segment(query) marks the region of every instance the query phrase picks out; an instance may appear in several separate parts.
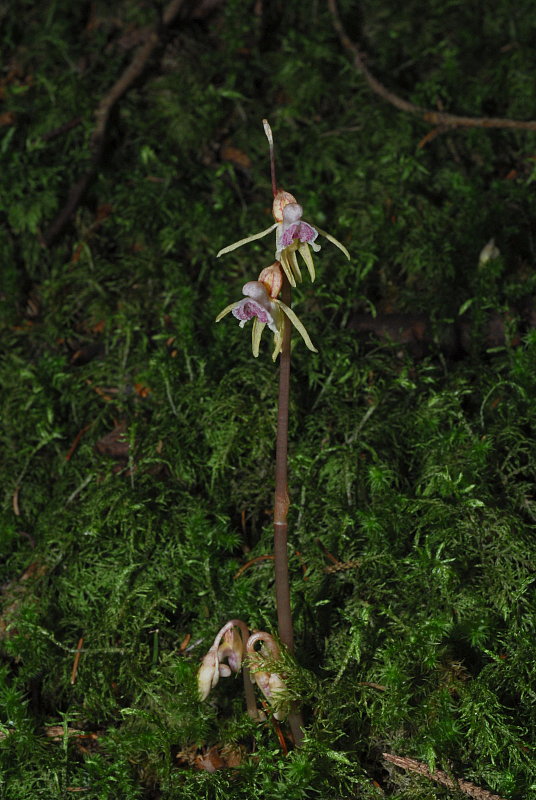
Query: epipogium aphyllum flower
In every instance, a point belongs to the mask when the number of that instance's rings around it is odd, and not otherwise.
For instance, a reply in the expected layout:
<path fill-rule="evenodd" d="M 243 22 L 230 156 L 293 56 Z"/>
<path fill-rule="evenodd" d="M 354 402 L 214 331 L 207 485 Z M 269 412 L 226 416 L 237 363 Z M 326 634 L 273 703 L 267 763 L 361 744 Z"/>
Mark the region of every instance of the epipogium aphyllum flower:
<path fill-rule="evenodd" d="M 288 713 L 288 705 L 285 701 L 285 682 L 279 674 L 270 670 L 270 663 L 280 656 L 280 649 L 272 636 L 265 632 L 255 632 L 251 636 L 244 621 L 234 619 L 225 624 L 218 633 L 213 644 L 203 659 L 198 671 L 198 692 L 200 700 L 204 701 L 218 682 L 220 677 L 229 677 L 233 672 L 238 673 L 243 666 L 244 672 L 244 683 L 248 713 L 254 720 L 259 718 L 253 691 L 253 682 L 257 685 L 274 710 L 274 717 L 278 720 L 284 720 Z M 243 657 L 248 654 L 249 670 L 243 664 Z M 261 643 L 261 647 L 258 651 L 255 646 Z"/>
<path fill-rule="evenodd" d="M 329 233 L 302 220 L 303 209 L 294 196 L 288 192 L 277 188 L 273 178 L 272 185 L 274 198 L 272 207 L 272 211 L 275 222 L 269 228 L 238 241 L 218 251 L 217 257 L 230 252 L 247 243 L 262 238 L 272 232 L 276 231 L 276 244 L 275 259 L 280 263 L 292 287 L 303 280 L 296 253 L 299 252 L 307 267 L 311 280 L 315 281 L 315 270 L 310 248 L 315 252 L 322 249 L 316 240 L 319 234 L 323 236 L 338 247 L 349 260 L 350 256 L 345 246 Z M 266 119 L 262 121 L 270 146 L 270 152 L 273 164 L 273 139 L 271 129 Z"/>
<path fill-rule="evenodd" d="M 249 659 L 249 667 L 252 674 L 252 678 L 274 710 L 274 717 L 278 720 L 284 720 L 289 712 L 289 705 L 285 697 L 286 684 L 281 675 L 269 669 L 270 662 L 280 657 L 281 652 L 274 638 L 267 632 L 257 631 L 250 636 L 246 644 L 246 648 Z M 260 651 L 255 649 L 255 645 L 261 643 Z"/>
<path fill-rule="evenodd" d="M 233 619 L 225 624 L 220 630 L 216 636 L 213 644 L 205 656 L 199 668 L 197 677 L 199 700 L 205 700 L 211 691 L 217 684 L 220 677 L 229 677 L 233 672 L 238 673 L 242 667 L 247 710 L 251 718 L 257 719 L 257 712 L 251 677 L 247 668 L 243 663 L 243 658 L 249 638 L 249 631 L 243 620 Z"/>
<path fill-rule="evenodd" d="M 244 327 L 247 321 L 252 320 L 252 350 L 254 357 L 258 357 L 261 337 L 266 325 L 274 335 L 274 350 L 271 357 L 275 360 L 281 351 L 286 316 L 301 335 L 307 347 L 313 352 L 317 352 L 304 326 L 291 308 L 277 298 L 282 284 L 282 278 L 280 264 L 276 261 L 271 266 L 263 269 L 256 281 L 250 281 L 243 286 L 242 291 L 244 295 L 243 299 L 230 304 L 217 316 L 216 322 L 220 321 L 224 316 L 231 312 L 240 323 L 240 327 Z"/>

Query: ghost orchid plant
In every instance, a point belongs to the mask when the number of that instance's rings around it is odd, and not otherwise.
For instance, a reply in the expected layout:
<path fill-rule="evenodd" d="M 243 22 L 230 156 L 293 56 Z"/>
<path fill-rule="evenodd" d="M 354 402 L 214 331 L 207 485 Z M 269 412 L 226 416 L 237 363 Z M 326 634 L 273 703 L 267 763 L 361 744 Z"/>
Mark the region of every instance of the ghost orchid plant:
<path fill-rule="evenodd" d="M 242 239 L 220 250 L 218 257 L 233 251 L 244 244 L 260 239 L 275 231 L 275 262 L 261 271 L 257 279 L 248 282 L 242 287 L 243 298 L 228 305 L 217 317 L 217 323 L 230 312 L 239 322 L 241 327 L 251 320 L 253 356 L 258 357 L 262 333 L 267 325 L 274 337 L 273 360 L 280 356 L 278 412 L 276 448 L 274 519 L 274 553 L 276 604 L 280 640 L 290 653 L 294 653 L 294 641 L 288 570 L 287 535 L 287 519 L 289 504 L 287 465 L 291 327 L 296 327 L 309 351 L 317 352 L 305 328 L 291 308 L 291 288 L 303 280 L 297 257 L 298 252 L 312 281 L 316 278 L 312 253 L 321 250 L 317 241 L 319 234 L 335 245 L 350 259 L 347 249 L 330 234 L 302 219 L 303 209 L 292 194 L 277 187 L 275 175 L 275 162 L 272 132 L 267 120 L 262 120 L 269 143 L 273 200 L 272 211 L 275 222 L 265 230 Z M 249 654 L 254 680 L 269 701 L 275 703 L 276 715 L 281 712 L 275 696 L 282 690 L 283 682 L 280 676 L 261 667 L 260 662 L 266 654 L 276 655 L 280 651 L 269 633 L 255 633 L 246 641 L 242 629 L 236 620 L 224 626 L 204 659 L 199 672 L 199 695 L 204 698 L 221 677 L 236 671 L 238 644 L 231 644 L 230 631 L 238 628 Z M 295 744 L 299 745 L 303 738 L 303 724 L 300 710 L 291 706 L 288 718 Z M 260 651 L 254 647 L 260 640 Z M 248 699 L 248 710 L 252 713 Z"/>
<path fill-rule="evenodd" d="M 213 644 L 205 656 L 198 671 L 198 692 L 200 700 L 205 700 L 216 685 L 221 677 L 229 677 L 233 672 L 238 673 L 242 667 L 247 710 L 251 718 L 257 719 L 256 703 L 249 671 L 243 661 L 249 636 L 248 628 L 242 620 L 234 619 L 226 623 L 217 634 Z"/>

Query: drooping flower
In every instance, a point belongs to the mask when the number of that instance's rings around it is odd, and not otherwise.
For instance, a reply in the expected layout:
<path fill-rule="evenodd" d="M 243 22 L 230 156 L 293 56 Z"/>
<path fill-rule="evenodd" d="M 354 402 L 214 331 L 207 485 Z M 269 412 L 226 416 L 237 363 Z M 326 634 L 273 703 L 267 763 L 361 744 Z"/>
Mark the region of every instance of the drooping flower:
<path fill-rule="evenodd" d="M 244 645 L 241 635 L 235 627 L 233 627 L 224 633 L 221 643 L 218 649 L 218 658 L 220 662 L 220 670 L 223 661 L 227 660 L 229 668 L 237 674 L 241 669 L 244 650 Z"/>
<path fill-rule="evenodd" d="M 199 698 L 204 701 L 212 689 L 216 686 L 220 677 L 229 677 L 233 672 L 238 673 L 241 668 L 245 644 L 243 638 L 249 636 L 247 626 L 240 620 L 231 620 L 220 629 L 211 647 L 204 657 L 199 669 L 197 677 Z M 223 663 L 227 659 L 227 664 Z"/>
<path fill-rule="evenodd" d="M 250 281 L 243 286 L 242 291 L 245 297 L 241 300 L 229 304 L 216 318 L 217 323 L 230 312 L 240 321 L 240 328 L 252 319 L 252 350 L 254 357 L 258 357 L 261 337 L 266 325 L 274 333 L 274 350 L 272 355 L 273 361 L 281 351 L 286 316 L 298 331 L 309 349 L 314 352 L 318 352 L 314 346 L 305 328 L 292 309 L 277 298 L 282 282 L 278 261 L 262 271 L 257 281 Z"/>
<path fill-rule="evenodd" d="M 293 195 L 283 190 L 277 190 L 273 202 L 272 211 L 275 221 L 273 225 L 261 232 L 240 240 L 218 251 L 217 258 L 236 249 L 242 245 L 261 238 L 274 231 L 276 232 L 276 248 L 275 257 L 280 263 L 291 285 L 295 287 L 297 282 L 301 282 L 302 278 L 295 251 L 299 252 L 305 263 L 312 281 L 315 279 L 315 270 L 310 248 L 316 252 L 321 249 L 316 240 L 319 234 L 323 236 L 335 245 L 350 259 L 348 251 L 335 237 L 319 228 L 313 226 L 302 219 L 303 210 L 301 206 Z"/>
<path fill-rule="evenodd" d="M 490 260 L 494 260 L 500 257 L 500 250 L 496 247 L 494 238 L 491 238 L 482 249 L 479 256 L 479 266 L 480 268 L 486 265 Z"/>
<path fill-rule="evenodd" d="M 278 720 L 284 720 L 288 713 L 288 700 L 286 703 L 284 695 L 286 687 L 284 680 L 278 673 L 269 670 L 269 663 L 280 656 L 280 650 L 272 636 L 265 632 L 256 632 L 249 637 L 247 644 L 247 650 L 252 677 L 268 701 L 274 708 L 274 717 Z M 256 650 L 255 646 L 258 642 L 262 642 L 260 650 Z"/>
<path fill-rule="evenodd" d="M 198 692 L 200 700 L 205 700 L 212 688 L 214 688 L 218 682 L 220 676 L 219 667 L 218 650 L 213 645 L 209 650 L 205 656 L 198 671 L 197 679 L 198 685 Z"/>

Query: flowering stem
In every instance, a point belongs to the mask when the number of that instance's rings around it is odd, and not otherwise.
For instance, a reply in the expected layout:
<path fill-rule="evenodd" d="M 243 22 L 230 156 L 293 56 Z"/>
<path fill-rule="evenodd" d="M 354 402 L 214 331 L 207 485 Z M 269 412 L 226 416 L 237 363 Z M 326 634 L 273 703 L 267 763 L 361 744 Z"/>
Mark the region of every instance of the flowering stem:
<path fill-rule="evenodd" d="M 278 621 L 279 637 L 290 653 L 294 652 L 293 626 L 290 603 L 290 591 L 288 571 L 287 518 L 289 505 L 288 484 L 288 422 L 290 379 L 290 355 L 291 323 L 285 319 L 285 323 L 280 361 L 278 414 L 276 449 L 275 499 L 274 508 L 274 550 L 276 602 Z M 289 716 L 289 722 L 296 745 L 300 745 L 303 739 L 303 722 L 301 713 L 293 708 Z M 288 279 L 284 275 L 281 296 L 282 301 L 290 308 L 291 302 L 291 289 Z"/>

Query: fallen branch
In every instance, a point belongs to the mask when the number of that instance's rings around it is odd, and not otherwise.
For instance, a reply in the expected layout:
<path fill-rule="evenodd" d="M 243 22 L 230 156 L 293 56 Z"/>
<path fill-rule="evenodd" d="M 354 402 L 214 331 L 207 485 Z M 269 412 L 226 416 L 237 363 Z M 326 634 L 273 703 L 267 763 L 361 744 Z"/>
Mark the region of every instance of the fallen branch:
<path fill-rule="evenodd" d="M 342 24 L 338 11 L 336 0 L 328 0 L 328 4 L 332 17 L 333 25 L 338 34 L 342 44 L 353 56 L 354 66 L 365 78 L 371 89 L 382 98 L 400 110 L 419 116 L 426 122 L 435 126 L 452 127 L 467 127 L 511 129 L 536 131 L 536 120 L 522 121 L 505 118 L 483 117 L 469 117 L 436 111 L 417 106 L 405 100 L 389 90 L 379 81 L 374 77 L 365 64 L 361 52 L 354 42 L 349 38 Z"/>
<path fill-rule="evenodd" d="M 410 355 L 416 359 L 420 359 L 438 346 L 444 355 L 450 358 L 460 358 L 470 353 L 476 342 L 480 348 L 489 349 L 522 344 L 523 336 L 536 327 L 536 317 L 532 310 L 532 298 L 526 300 L 501 312 L 497 311 L 488 311 L 479 324 L 468 313 L 460 316 L 450 323 L 444 323 L 438 329 L 424 313 L 379 313 L 375 318 L 369 314 L 354 312 L 349 319 L 348 328 L 364 336 L 368 335 L 394 345 L 406 347 Z M 510 327 L 515 323 L 515 334 Z"/>
<path fill-rule="evenodd" d="M 447 787 L 457 789 L 469 796 L 478 800 L 505 800 L 503 798 L 486 790 L 481 788 L 470 782 L 464 780 L 451 778 L 447 773 L 437 770 L 432 773 L 425 764 L 416 760 L 386 753 L 381 754 L 385 760 L 407 770 L 411 770 Z"/>
<path fill-rule="evenodd" d="M 112 110 L 143 73 L 151 56 L 161 41 L 165 33 L 183 7 L 185 0 L 171 0 L 164 10 L 159 24 L 147 32 L 143 42 L 137 49 L 129 65 L 101 100 L 95 112 L 96 124 L 90 139 L 91 155 L 88 169 L 70 189 L 67 200 L 63 207 L 42 237 L 42 243 L 48 247 L 56 240 L 78 207 L 95 175 L 103 153 L 107 128 Z M 191 11 L 191 16 L 196 19 L 210 12 L 221 0 L 201 0 Z"/>

